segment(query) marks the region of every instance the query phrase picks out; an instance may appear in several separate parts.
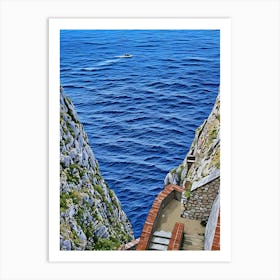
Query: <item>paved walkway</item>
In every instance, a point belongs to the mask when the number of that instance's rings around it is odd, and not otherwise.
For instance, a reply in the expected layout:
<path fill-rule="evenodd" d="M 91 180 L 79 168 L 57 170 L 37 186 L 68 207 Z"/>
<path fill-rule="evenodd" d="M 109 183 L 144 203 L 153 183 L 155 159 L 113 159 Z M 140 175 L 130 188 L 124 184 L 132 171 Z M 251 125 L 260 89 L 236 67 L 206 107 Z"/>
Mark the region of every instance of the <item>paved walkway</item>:
<path fill-rule="evenodd" d="M 160 216 L 156 226 L 155 231 L 159 231 L 162 230 L 168 232 L 172 232 L 174 226 L 176 222 L 184 223 L 184 237 L 183 250 L 203 250 L 204 244 L 204 237 L 205 227 L 201 226 L 200 221 L 196 220 L 192 220 L 180 217 L 181 211 L 181 202 L 174 199 L 173 198 L 163 210 L 161 216 Z"/>

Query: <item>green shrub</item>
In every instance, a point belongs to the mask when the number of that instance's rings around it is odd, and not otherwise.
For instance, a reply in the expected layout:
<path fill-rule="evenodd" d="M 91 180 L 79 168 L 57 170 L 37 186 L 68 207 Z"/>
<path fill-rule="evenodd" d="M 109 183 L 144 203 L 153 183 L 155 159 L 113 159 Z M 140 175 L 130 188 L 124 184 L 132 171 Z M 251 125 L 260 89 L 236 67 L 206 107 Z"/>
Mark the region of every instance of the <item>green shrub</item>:
<path fill-rule="evenodd" d="M 95 250 L 115 250 L 119 248 L 120 244 L 120 242 L 116 239 L 111 237 L 110 239 L 101 238 L 97 239 L 96 237 L 96 241 L 94 247 Z"/>
<path fill-rule="evenodd" d="M 184 169 L 184 165 L 182 164 L 178 167 L 177 171 L 177 175 L 179 180 L 181 180 L 181 176 Z"/>
<path fill-rule="evenodd" d="M 72 163 L 74 164 L 70 164 L 69 168 L 71 173 L 73 173 L 74 169 L 77 169 L 79 173 L 80 177 L 81 177 L 86 173 L 84 169 L 84 167 L 83 169 L 80 165 L 76 164 Z"/>
<path fill-rule="evenodd" d="M 68 97 L 66 97 L 66 101 L 67 100 L 69 104 L 72 104 L 71 99 Z"/>
<path fill-rule="evenodd" d="M 69 207 L 69 203 L 79 204 L 82 200 L 82 196 L 78 191 L 72 190 L 68 193 L 60 193 L 60 210 L 61 212 L 65 212 L 68 208 Z"/>
<path fill-rule="evenodd" d="M 83 230 L 85 234 L 88 239 L 92 236 L 94 231 L 94 227 L 91 225 L 86 228 L 84 229 Z"/>
<path fill-rule="evenodd" d="M 81 193 L 75 190 L 71 190 L 69 193 L 69 197 L 72 199 L 73 203 L 78 204 L 82 201 L 82 197 Z"/>
<path fill-rule="evenodd" d="M 70 183 L 74 183 L 76 186 L 78 184 L 79 180 L 80 179 L 75 176 L 73 176 L 73 175 L 68 173 L 66 177 L 67 182 Z"/>
<path fill-rule="evenodd" d="M 103 196 L 104 194 L 103 188 L 99 185 L 94 185 L 94 189 L 100 194 Z"/>
<path fill-rule="evenodd" d="M 112 213 L 113 211 L 112 205 L 110 203 L 106 203 L 106 206 L 109 212 Z"/>
<path fill-rule="evenodd" d="M 186 198 L 189 198 L 190 196 L 190 190 L 188 190 L 190 189 L 186 190 L 184 194 Z"/>
<path fill-rule="evenodd" d="M 218 128 L 214 127 L 216 128 L 212 128 L 214 129 L 209 133 L 209 138 L 210 142 L 213 142 L 214 138 L 215 140 L 218 134 Z"/>
<path fill-rule="evenodd" d="M 60 193 L 60 212 L 64 212 L 68 209 L 69 205 L 68 206 L 69 200 L 70 198 L 68 193 Z"/>

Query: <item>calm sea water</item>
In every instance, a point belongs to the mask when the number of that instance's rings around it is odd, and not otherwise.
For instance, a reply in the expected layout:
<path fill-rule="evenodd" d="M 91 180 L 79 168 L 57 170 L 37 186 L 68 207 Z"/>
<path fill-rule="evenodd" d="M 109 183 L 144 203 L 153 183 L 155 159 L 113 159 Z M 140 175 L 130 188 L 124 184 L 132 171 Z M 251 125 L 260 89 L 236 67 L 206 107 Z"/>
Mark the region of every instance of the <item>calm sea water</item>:
<path fill-rule="evenodd" d="M 179 165 L 183 160 L 192 142 L 195 130 L 209 114 L 216 98 L 220 81 L 220 35 L 218 30 L 62 30 L 61 35 L 61 82 L 67 95 L 71 98 L 87 133 L 104 178 L 116 193 L 133 227 L 135 236 L 139 237 L 147 215 L 155 197 L 162 190 L 165 177 L 169 170 Z M 116 58 L 125 53 L 133 54 L 133 58 Z"/>

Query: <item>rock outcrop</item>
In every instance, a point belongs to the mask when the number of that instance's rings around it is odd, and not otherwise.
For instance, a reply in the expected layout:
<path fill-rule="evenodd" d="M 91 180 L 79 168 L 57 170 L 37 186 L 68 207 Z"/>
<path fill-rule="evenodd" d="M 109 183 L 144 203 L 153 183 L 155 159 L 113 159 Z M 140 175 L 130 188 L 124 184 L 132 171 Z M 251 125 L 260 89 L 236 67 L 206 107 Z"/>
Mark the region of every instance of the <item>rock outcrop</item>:
<path fill-rule="evenodd" d="M 165 185 L 172 184 L 176 184 L 185 187 L 190 183 L 192 184 L 201 181 L 205 177 L 210 176 L 213 174 L 219 173 L 220 167 L 220 94 L 218 94 L 216 101 L 210 114 L 207 120 L 205 120 L 201 126 L 196 130 L 194 139 L 187 155 L 181 165 L 175 168 L 168 173 L 165 179 Z M 191 189 L 191 185 L 187 187 Z"/>
<path fill-rule="evenodd" d="M 112 250 L 116 249 L 122 244 L 128 243 L 134 238 L 131 224 L 121 207 L 121 205 L 115 193 L 110 189 L 100 173 L 98 163 L 89 144 L 88 138 L 74 108 L 70 98 L 66 96 L 61 87 L 60 94 L 60 246 L 61 250 Z"/>

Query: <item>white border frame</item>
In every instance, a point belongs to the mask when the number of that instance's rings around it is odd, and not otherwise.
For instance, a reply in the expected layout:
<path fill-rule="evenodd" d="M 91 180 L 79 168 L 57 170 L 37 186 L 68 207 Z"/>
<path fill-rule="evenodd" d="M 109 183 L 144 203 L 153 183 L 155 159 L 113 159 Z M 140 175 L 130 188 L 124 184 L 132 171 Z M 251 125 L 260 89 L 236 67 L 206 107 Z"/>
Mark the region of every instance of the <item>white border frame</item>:
<path fill-rule="evenodd" d="M 87 262 L 91 261 L 98 262 L 144 262 L 179 262 L 183 260 L 187 262 L 229 262 L 231 259 L 231 199 L 230 195 L 231 173 L 231 85 L 231 22 L 229 18 L 196 19 L 176 18 L 171 19 L 147 18 L 136 18 L 130 19 L 126 18 L 108 19 L 104 18 L 96 19 L 63 19 L 55 18 L 49 20 L 49 261 L 56 262 Z M 59 173 L 59 107 L 60 65 L 60 30 L 64 29 L 165 29 L 220 29 L 220 76 L 221 120 L 221 231 L 221 251 L 168 251 L 164 252 L 150 251 L 61 251 L 59 245 L 59 186 L 60 182 Z"/>

